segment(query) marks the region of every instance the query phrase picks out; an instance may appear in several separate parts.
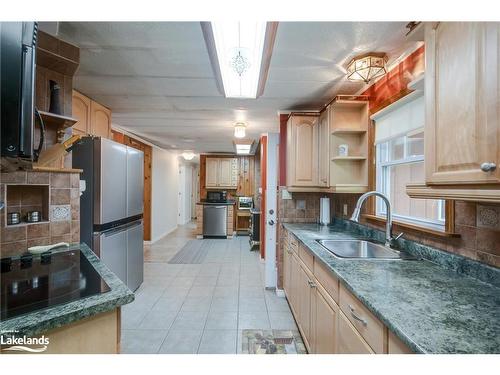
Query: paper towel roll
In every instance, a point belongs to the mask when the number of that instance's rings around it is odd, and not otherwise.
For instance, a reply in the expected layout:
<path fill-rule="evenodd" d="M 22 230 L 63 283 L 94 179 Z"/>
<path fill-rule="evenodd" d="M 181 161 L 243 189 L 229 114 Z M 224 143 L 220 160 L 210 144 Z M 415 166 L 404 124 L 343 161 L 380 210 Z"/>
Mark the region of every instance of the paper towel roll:
<path fill-rule="evenodd" d="M 330 224 L 330 199 L 328 198 L 320 198 L 320 224 L 322 225 L 326 225 Z"/>

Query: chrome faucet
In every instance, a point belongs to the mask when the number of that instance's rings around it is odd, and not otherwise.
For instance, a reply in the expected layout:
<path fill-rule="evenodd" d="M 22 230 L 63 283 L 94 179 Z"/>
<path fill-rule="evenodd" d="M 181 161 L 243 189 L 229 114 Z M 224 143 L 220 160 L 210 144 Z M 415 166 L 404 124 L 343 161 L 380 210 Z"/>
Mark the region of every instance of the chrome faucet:
<path fill-rule="evenodd" d="M 350 220 L 354 222 L 359 222 L 360 215 L 362 206 L 366 199 L 371 196 L 377 196 L 381 198 L 385 202 L 386 208 L 386 234 L 385 245 L 389 247 L 393 245 L 394 241 L 400 238 L 404 233 L 400 233 L 396 238 L 393 237 L 392 230 L 392 224 L 393 226 L 392 217 L 391 204 L 388 198 L 383 194 L 379 192 L 375 191 L 371 191 L 362 195 L 358 200 Z"/>

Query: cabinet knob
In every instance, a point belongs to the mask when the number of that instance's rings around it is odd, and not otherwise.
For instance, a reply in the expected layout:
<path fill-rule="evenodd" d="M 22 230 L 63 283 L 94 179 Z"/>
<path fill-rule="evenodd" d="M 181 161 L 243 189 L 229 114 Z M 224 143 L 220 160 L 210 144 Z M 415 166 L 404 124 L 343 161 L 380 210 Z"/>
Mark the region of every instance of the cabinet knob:
<path fill-rule="evenodd" d="M 495 170 L 496 168 L 496 164 L 491 162 L 484 162 L 486 163 L 482 163 L 480 167 L 483 172 L 491 172 Z"/>

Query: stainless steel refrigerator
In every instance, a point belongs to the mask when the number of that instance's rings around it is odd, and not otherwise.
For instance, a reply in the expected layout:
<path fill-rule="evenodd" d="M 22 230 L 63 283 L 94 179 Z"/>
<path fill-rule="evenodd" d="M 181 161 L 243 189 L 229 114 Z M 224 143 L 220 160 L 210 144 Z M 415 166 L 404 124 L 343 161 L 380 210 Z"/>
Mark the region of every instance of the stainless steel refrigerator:
<path fill-rule="evenodd" d="M 100 258 L 131 290 L 136 290 L 143 281 L 143 188 L 144 181 L 143 162 L 143 152 L 107 139 L 99 137 L 85 137 L 72 148 L 72 167 L 83 169 L 81 179 L 85 181 L 85 190 L 80 198 L 80 231 L 81 241 L 86 243 Z"/>

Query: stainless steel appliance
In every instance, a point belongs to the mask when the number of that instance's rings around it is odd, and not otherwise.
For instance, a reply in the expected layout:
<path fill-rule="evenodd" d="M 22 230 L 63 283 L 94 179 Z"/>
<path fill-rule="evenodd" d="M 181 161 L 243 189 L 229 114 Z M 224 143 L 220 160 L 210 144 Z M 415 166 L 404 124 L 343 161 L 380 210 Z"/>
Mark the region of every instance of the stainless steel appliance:
<path fill-rule="evenodd" d="M 238 197 L 237 204 L 237 209 L 240 210 L 250 210 L 253 206 L 253 198 L 251 197 Z"/>
<path fill-rule="evenodd" d="M 44 137 L 43 121 L 34 106 L 36 58 L 37 22 L 2 22 L 0 29 L 1 35 L 0 47 L 1 85 L 1 140 L 1 156 L 32 161 L 36 161 L 42 148 Z M 42 130 L 38 147 L 34 149 L 34 114 L 38 116 Z"/>
<path fill-rule="evenodd" d="M 207 196 L 206 200 L 207 202 L 220 203 L 225 203 L 227 200 L 227 192 L 225 191 L 207 191 Z"/>
<path fill-rule="evenodd" d="M 86 181 L 86 189 L 80 197 L 80 225 L 81 240 L 86 243 L 121 280 L 132 290 L 138 289 L 143 280 L 143 168 L 143 152 L 107 139 L 96 137 L 85 137 L 73 147 L 73 167 L 83 169 L 82 179 Z"/>
<path fill-rule="evenodd" d="M 203 237 L 227 237 L 227 205 L 203 205 Z"/>
<path fill-rule="evenodd" d="M 251 215 L 250 219 L 249 238 L 250 245 L 251 249 L 256 246 L 260 245 L 260 217 L 261 213 L 260 211 L 255 209 L 251 209 L 250 211 Z"/>

